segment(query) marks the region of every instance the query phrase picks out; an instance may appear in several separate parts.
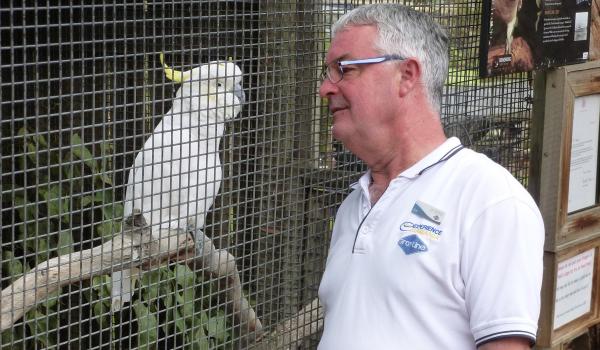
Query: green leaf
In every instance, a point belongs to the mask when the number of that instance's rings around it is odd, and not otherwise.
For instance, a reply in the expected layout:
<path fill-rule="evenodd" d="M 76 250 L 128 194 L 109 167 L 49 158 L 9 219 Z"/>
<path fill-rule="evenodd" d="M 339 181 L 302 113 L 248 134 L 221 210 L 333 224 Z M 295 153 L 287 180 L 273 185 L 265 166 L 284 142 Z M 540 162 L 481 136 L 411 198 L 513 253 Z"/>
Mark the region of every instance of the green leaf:
<path fill-rule="evenodd" d="M 159 287 L 159 291 L 160 295 L 172 295 L 176 290 L 175 284 L 174 273 L 171 269 L 164 267 L 159 269 L 161 272 L 161 282 Z M 176 305 L 170 299 L 171 304 L 170 306 Z"/>
<path fill-rule="evenodd" d="M 98 293 L 100 297 L 110 296 L 111 284 L 111 280 L 109 276 L 107 275 L 101 275 L 99 276 L 94 276 L 92 279 L 92 288 Z"/>
<path fill-rule="evenodd" d="M 108 204 L 102 207 L 103 219 L 107 221 L 97 226 L 97 232 L 104 240 L 113 238 L 114 233 L 121 233 L 121 222 L 114 220 L 123 216 L 123 205 L 115 203 L 111 204 Z M 111 195 L 107 201 L 107 197 L 95 197 L 95 201 L 100 200 L 105 203 L 111 203 L 112 201 L 112 191 L 104 191 L 110 195 Z"/>
<path fill-rule="evenodd" d="M 194 317 L 194 304 L 196 280 L 196 273 L 186 265 L 181 264 L 177 264 L 174 268 L 175 281 L 179 287 L 177 292 L 175 292 L 175 296 L 177 303 L 180 307 L 184 317 Z"/>
<path fill-rule="evenodd" d="M 182 293 L 175 291 L 173 294 L 175 300 L 177 304 L 177 305 L 182 306 L 185 304 L 185 299 Z"/>
<path fill-rule="evenodd" d="M 110 222 L 104 222 L 96 226 L 96 231 L 100 237 L 102 237 L 103 241 L 106 241 L 112 239 L 112 238 L 116 232 L 120 232 L 121 231 L 116 229 L 116 223 Z"/>
<path fill-rule="evenodd" d="M 204 328 L 201 322 L 198 322 L 194 328 L 193 332 L 191 332 L 191 340 L 192 346 L 194 350 L 210 350 L 210 342 L 204 330 Z"/>
<path fill-rule="evenodd" d="M 12 251 L 8 250 L 4 250 L 2 253 L 2 267 L 3 271 L 6 271 L 7 275 L 11 276 L 11 281 L 18 279 L 24 272 L 24 268 L 22 263 L 17 259 L 15 257 Z"/>
<path fill-rule="evenodd" d="M 37 207 L 34 203 L 30 203 L 24 196 L 15 196 L 14 201 L 14 207 L 16 208 L 20 218 L 23 221 L 31 221 L 35 220 L 36 215 L 35 214 L 37 211 Z"/>
<path fill-rule="evenodd" d="M 65 178 L 72 179 L 72 180 L 79 179 L 79 176 L 75 176 L 80 174 L 77 170 L 78 168 L 75 163 L 74 165 L 73 159 L 74 159 L 73 153 L 69 151 L 64 156 L 61 162 L 63 164 L 62 169 L 63 173 L 65 174 Z"/>
<path fill-rule="evenodd" d="M 92 203 L 93 203 L 95 198 L 93 196 L 89 195 L 87 196 L 83 196 L 81 199 L 80 204 L 81 208 L 84 208 L 88 206 Z"/>
<path fill-rule="evenodd" d="M 207 333 L 210 338 L 215 338 L 218 343 L 222 343 L 229 338 L 229 334 L 227 331 L 227 326 L 225 314 L 220 311 L 215 315 L 211 315 L 208 321 L 207 328 Z"/>
<path fill-rule="evenodd" d="M 195 279 L 196 275 L 195 272 L 190 269 L 187 265 L 183 264 L 176 264 L 174 267 L 174 274 L 177 284 L 183 288 L 187 288 L 195 286 Z"/>
<path fill-rule="evenodd" d="M 27 131 L 23 128 L 20 130 L 22 131 L 21 136 L 24 136 L 25 146 L 28 158 L 37 166 L 46 166 L 50 160 L 47 152 L 45 152 L 48 148 L 48 144 L 44 136 L 38 133 L 30 135 L 26 135 Z"/>
<path fill-rule="evenodd" d="M 71 149 L 74 156 L 82 160 L 94 174 L 97 172 L 97 166 L 92 154 L 87 147 L 83 144 L 83 140 L 81 138 L 78 134 L 73 134 L 71 137 Z"/>
<path fill-rule="evenodd" d="M 148 301 L 153 301 L 158 298 L 160 277 L 161 274 L 159 270 L 153 270 L 143 274 L 141 280 L 143 287 L 142 296 L 144 300 Z"/>
<path fill-rule="evenodd" d="M 35 144 L 31 143 L 33 142 L 26 141 L 26 145 L 25 143 L 26 148 L 25 152 L 26 152 L 28 158 L 37 166 L 39 162 L 38 161 L 37 157 L 39 154 L 39 152 Z"/>
<path fill-rule="evenodd" d="M 156 318 L 154 314 L 150 313 L 147 307 L 141 302 L 138 300 L 134 302 L 133 307 L 137 317 L 138 329 L 138 349 L 152 349 L 156 348 L 156 343 L 158 339 L 158 323 Z"/>
<path fill-rule="evenodd" d="M 182 306 L 182 311 L 184 316 L 187 317 L 193 317 L 195 312 L 194 302 L 195 298 L 195 289 L 190 287 L 183 290 L 183 297 L 184 303 Z"/>
<path fill-rule="evenodd" d="M 61 212 L 61 189 L 60 185 L 52 185 L 47 190 L 40 188 L 39 192 L 42 197 L 46 202 L 47 208 L 47 216 L 52 217 L 59 216 Z"/>
<path fill-rule="evenodd" d="M 160 294 L 164 296 L 163 300 L 165 304 L 165 306 L 169 309 L 174 308 L 177 302 L 173 299 L 177 298 L 174 296 L 179 293 L 172 293 L 174 294 L 169 293 L 169 290 L 162 289 L 160 290 L 164 293 Z"/>
<path fill-rule="evenodd" d="M 92 312 L 96 318 L 96 322 L 100 329 L 105 329 L 111 326 L 110 315 L 110 302 L 108 306 L 103 300 L 97 300 L 92 303 Z"/>
<path fill-rule="evenodd" d="M 51 310 L 49 310 L 57 304 L 61 294 L 62 291 L 59 287 L 59 289 L 48 294 L 45 301 L 39 305 L 46 308 L 47 312 L 48 315 L 55 312 Z"/>
<path fill-rule="evenodd" d="M 1 341 L 0 350 L 24 349 L 25 347 L 23 343 L 21 334 L 24 332 L 14 329 L 22 327 L 12 327 L 1 333 Z"/>
<path fill-rule="evenodd" d="M 34 134 L 30 136 L 37 145 L 43 147 L 44 149 L 48 149 L 48 144 L 46 140 L 43 135 L 39 134 Z"/>
<path fill-rule="evenodd" d="M 78 134 L 74 134 L 71 138 L 72 151 L 74 156 L 84 161 L 84 163 L 92 172 L 92 173 L 104 183 L 112 186 L 112 180 L 106 173 L 106 172 L 99 168 L 97 163 L 89 149 L 85 146 L 82 139 Z"/>
<path fill-rule="evenodd" d="M 99 176 L 100 180 L 106 184 L 111 186 L 113 185 L 112 180 L 105 172 L 101 172 L 96 176 Z"/>
<path fill-rule="evenodd" d="M 54 337 L 50 337 L 50 329 L 48 324 L 46 320 L 46 315 L 40 312 L 36 309 L 33 309 L 25 314 L 26 324 L 30 331 L 33 335 L 36 341 L 42 344 L 44 348 L 54 347 L 56 342 L 55 343 Z"/>
<path fill-rule="evenodd" d="M 59 255 L 68 254 L 72 252 L 73 250 L 74 241 L 72 236 L 72 232 L 71 229 L 67 229 L 60 231 L 58 238 L 58 253 Z"/>
<path fill-rule="evenodd" d="M 184 318 L 179 311 L 178 308 L 172 308 L 173 319 L 175 324 L 175 326 L 178 332 L 182 334 L 186 334 L 188 330 L 187 329 L 186 322 L 185 324 Z"/>
<path fill-rule="evenodd" d="M 103 216 L 105 220 L 114 220 L 115 218 L 119 218 L 123 216 L 123 205 L 116 203 L 115 203 L 111 205 L 107 205 L 103 207 Z"/>
<path fill-rule="evenodd" d="M 95 203 L 112 203 L 114 200 L 114 195 L 112 189 L 104 189 L 106 190 L 96 192 L 93 199 Z"/>

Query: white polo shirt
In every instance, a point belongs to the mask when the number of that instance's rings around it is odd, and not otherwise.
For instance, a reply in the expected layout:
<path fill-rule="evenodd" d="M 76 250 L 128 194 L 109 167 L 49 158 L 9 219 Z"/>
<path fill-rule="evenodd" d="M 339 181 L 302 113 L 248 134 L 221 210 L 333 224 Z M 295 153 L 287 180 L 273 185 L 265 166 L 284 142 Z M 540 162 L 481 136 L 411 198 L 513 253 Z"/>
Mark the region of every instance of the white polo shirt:
<path fill-rule="evenodd" d="M 326 267 L 319 289 L 319 296 L 325 311 L 325 326 L 318 350 L 385 349 L 435 350 L 440 349 L 474 349 L 485 342 L 502 337 L 519 336 L 535 341 L 540 305 L 544 232 L 542 217 L 530 195 L 509 172 L 483 155 L 464 148 L 448 157 L 461 146 L 459 139 L 451 138 L 423 159 L 394 179 L 377 203 L 371 208 L 368 189 L 370 171 L 365 174 L 339 208 L 335 223 Z M 437 163 L 444 156 L 449 159 Z"/>

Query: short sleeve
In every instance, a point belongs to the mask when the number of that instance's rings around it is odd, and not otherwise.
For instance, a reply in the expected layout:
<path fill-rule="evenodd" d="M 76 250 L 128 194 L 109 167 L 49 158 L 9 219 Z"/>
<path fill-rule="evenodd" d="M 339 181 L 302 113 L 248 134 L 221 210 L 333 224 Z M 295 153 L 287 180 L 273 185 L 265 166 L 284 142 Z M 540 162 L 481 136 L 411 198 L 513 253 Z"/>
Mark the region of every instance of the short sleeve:
<path fill-rule="evenodd" d="M 544 233 L 543 220 L 533 201 L 519 199 L 515 197 L 502 200 L 483 209 L 466 230 L 462 238 L 461 265 L 461 274 L 465 284 L 465 300 L 470 319 L 470 326 L 477 346 L 499 338 L 512 337 L 524 337 L 535 343 L 540 306 L 540 297 L 543 269 L 543 253 Z"/>

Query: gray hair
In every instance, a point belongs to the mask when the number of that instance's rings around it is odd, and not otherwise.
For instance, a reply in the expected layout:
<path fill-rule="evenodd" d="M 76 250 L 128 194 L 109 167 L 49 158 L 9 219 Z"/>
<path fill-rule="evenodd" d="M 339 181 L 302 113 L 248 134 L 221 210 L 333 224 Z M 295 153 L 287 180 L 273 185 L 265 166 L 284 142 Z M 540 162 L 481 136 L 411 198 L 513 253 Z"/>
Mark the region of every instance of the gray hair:
<path fill-rule="evenodd" d="M 441 101 L 444 83 L 448 72 L 448 38 L 445 30 L 428 15 L 405 6 L 396 4 L 372 4 L 358 7 L 342 16 L 332 27 L 332 36 L 335 37 L 336 33 L 352 26 L 372 25 L 377 27 L 379 35 L 375 47 L 383 54 L 394 54 L 402 56 L 415 58 L 421 63 L 423 71 L 422 79 L 432 106 L 440 113 Z"/>

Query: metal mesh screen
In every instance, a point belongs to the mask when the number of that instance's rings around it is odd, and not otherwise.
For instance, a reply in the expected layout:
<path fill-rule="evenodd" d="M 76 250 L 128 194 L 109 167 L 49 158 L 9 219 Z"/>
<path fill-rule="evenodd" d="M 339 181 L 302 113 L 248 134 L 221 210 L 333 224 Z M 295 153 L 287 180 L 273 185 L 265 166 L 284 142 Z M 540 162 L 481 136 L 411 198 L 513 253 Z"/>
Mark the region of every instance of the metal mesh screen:
<path fill-rule="evenodd" d="M 290 342 L 307 349 L 316 347 L 320 316 L 315 301 L 335 211 L 364 166 L 330 137 L 326 106 L 317 95 L 320 69 L 328 45 L 330 23 L 361 1 L 164 1 L 126 2 L 102 1 L 53 4 L 35 1 L 3 1 L 0 6 L 1 170 L 1 349 L 33 348 L 72 349 L 223 349 L 251 347 L 259 337 L 268 349 Z M 241 68 L 246 102 L 241 105 L 241 112 L 224 121 L 204 118 L 200 126 L 213 136 L 200 136 L 200 142 L 220 156 L 221 167 L 206 160 L 211 154 L 198 155 L 206 178 L 196 187 L 198 200 L 210 200 L 209 189 L 221 185 L 213 203 L 199 214 L 204 224 L 191 227 L 173 222 L 130 222 L 124 206 L 129 175 L 146 142 L 170 110 L 195 99 L 210 100 L 211 87 L 191 88 L 168 79 L 159 60 L 162 52 L 167 65 L 185 71 L 215 60 L 232 61 Z M 515 75 L 482 80 L 477 77 L 481 1 L 411 1 L 405 3 L 430 13 L 449 29 L 452 38 L 451 67 L 442 109 L 447 132 L 504 165 L 519 179 L 526 183 L 531 91 L 527 75 Z M 112 272 L 132 268 L 133 299 L 116 311 L 111 304 Z M 184 253 L 191 243 L 167 239 L 189 233 L 206 238 L 197 258 Z M 228 114 L 224 106 L 191 105 L 192 114 Z M 169 152 L 169 159 L 185 160 L 189 141 L 179 140 L 180 152 Z M 160 247 L 139 237 L 159 237 L 169 244 Z M 178 96 L 187 87 L 190 98 Z M 178 197 L 177 208 L 187 202 Z M 156 205 L 167 207 L 166 199 Z M 173 171 L 173 162 L 164 171 Z"/>

